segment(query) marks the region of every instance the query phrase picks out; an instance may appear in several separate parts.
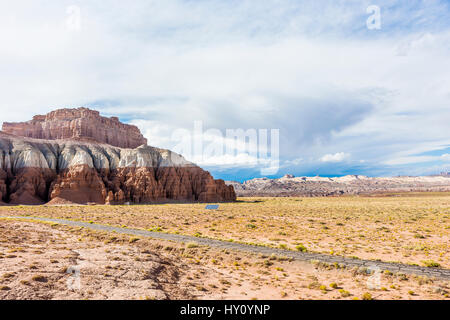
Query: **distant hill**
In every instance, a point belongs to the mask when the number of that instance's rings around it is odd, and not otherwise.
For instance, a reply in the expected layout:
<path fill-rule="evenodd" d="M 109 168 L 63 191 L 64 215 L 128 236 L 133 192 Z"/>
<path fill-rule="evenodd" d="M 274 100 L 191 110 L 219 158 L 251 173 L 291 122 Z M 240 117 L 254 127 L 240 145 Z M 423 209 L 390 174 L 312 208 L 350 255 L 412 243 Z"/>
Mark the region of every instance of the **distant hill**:
<path fill-rule="evenodd" d="M 350 175 L 342 177 L 329 178 L 325 177 L 295 177 L 291 174 L 278 179 L 258 178 L 246 181 L 242 183 L 234 181 L 226 181 L 226 184 L 233 186 L 237 196 L 331 196 L 381 193 L 386 192 L 437 191 L 450 191 L 450 174 L 444 175 L 415 177 L 411 176 L 391 177 L 370 177 L 358 175 Z"/>

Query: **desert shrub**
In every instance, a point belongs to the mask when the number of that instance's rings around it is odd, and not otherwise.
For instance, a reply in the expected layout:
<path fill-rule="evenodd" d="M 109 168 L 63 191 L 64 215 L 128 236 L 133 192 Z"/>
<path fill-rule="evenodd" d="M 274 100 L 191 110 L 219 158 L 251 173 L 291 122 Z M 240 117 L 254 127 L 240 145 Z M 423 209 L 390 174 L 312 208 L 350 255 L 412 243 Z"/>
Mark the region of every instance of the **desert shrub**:
<path fill-rule="evenodd" d="M 362 300 L 373 300 L 372 296 L 371 294 L 366 292 L 366 294 L 365 292 L 362 296 Z"/>
<path fill-rule="evenodd" d="M 351 295 L 349 291 L 342 289 L 340 289 L 339 292 L 340 293 L 342 297 L 347 297 Z"/>
<path fill-rule="evenodd" d="M 408 280 L 408 276 L 407 278 L 406 274 L 402 273 L 397 273 L 397 278 L 402 281 L 404 281 Z"/>
<path fill-rule="evenodd" d="M 440 267 L 440 264 L 432 260 L 426 260 L 421 262 L 427 267 L 432 268 L 436 268 Z"/>
<path fill-rule="evenodd" d="M 44 276 L 40 275 L 36 275 L 32 277 L 32 280 L 38 282 L 47 282 L 47 278 Z"/>
<path fill-rule="evenodd" d="M 197 248 L 199 245 L 197 243 L 193 242 L 190 242 L 186 244 L 186 247 L 189 248 Z"/>
<path fill-rule="evenodd" d="M 268 260 L 267 260 L 266 260 L 263 262 L 265 266 L 270 266 L 274 264 L 270 261 Z"/>

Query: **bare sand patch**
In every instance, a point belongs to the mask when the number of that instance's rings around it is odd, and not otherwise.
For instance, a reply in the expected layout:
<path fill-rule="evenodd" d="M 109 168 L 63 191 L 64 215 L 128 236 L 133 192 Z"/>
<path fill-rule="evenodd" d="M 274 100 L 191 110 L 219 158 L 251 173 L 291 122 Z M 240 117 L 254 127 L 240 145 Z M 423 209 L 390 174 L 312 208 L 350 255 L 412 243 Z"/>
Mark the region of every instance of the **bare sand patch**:
<path fill-rule="evenodd" d="M 0 219 L 0 299 L 360 299 L 364 298 L 381 299 L 446 299 L 450 290 L 450 282 L 422 277 L 390 274 L 386 269 L 374 278 L 364 270 L 342 268 L 334 265 L 293 261 L 281 256 L 272 256 L 214 249 L 192 243 L 187 244 L 133 237 L 55 224 L 37 223 Z M 74 276 L 66 271 L 79 267 L 80 273 L 80 288 L 68 287 L 68 283 Z"/>

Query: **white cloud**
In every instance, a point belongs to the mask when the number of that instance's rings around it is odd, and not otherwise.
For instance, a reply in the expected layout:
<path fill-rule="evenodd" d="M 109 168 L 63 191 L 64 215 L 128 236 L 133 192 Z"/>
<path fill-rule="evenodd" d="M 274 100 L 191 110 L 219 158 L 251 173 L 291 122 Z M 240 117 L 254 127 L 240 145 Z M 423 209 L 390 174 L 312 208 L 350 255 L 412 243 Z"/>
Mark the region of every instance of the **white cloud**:
<path fill-rule="evenodd" d="M 295 158 L 297 159 L 289 160 L 284 161 L 284 165 L 282 166 L 287 167 L 297 166 L 300 165 L 304 160 L 302 158 Z"/>
<path fill-rule="evenodd" d="M 429 156 L 410 156 L 408 157 L 403 157 L 391 159 L 384 162 L 385 164 L 390 165 L 399 165 L 412 164 L 428 162 L 433 161 L 439 159 L 439 157 Z"/>
<path fill-rule="evenodd" d="M 338 152 L 340 153 L 331 154 L 327 154 L 320 158 L 320 161 L 325 162 L 341 162 L 350 158 L 350 154 L 342 152 Z"/>
<path fill-rule="evenodd" d="M 419 145 L 425 152 L 450 144 L 448 136 L 450 86 L 448 2 L 435 0 L 430 4 L 395 4 L 381 0 L 377 3 L 382 7 L 382 29 L 377 31 L 366 30 L 366 7 L 359 2 L 327 1 L 319 7 L 311 2 L 294 0 L 192 1 L 173 0 L 157 1 L 110 2 L 107 6 L 93 1 L 75 1 L 81 10 L 80 30 L 73 32 L 67 28 L 67 9 L 74 1 L 35 1 L 0 3 L 0 86 L 2 90 L 1 121 L 21 121 L 30 119 L 33 114 L 47 112 L 57 107 L 90 105 L 110 115 L 115 114 L 138 125 L 152 144 L 166 148 L 174 147 L 169 135 L 176 128 L 191 129 L 195 120 L 201 120 L 210 128 L 226 129 L 243 128 L 280 128 L 281 157 L 296 169 L 309 161 L 298 163 L 295 159 L 315 159 L 315 165 L 325 161 L 317 161 L 332 148 L 349 151 L 354 159 L 372 159 L 363 164 L 373 168 L 394 166 L 422 163 L 413 158 Z M 323 156 L 327 159 L 339 159 L 339 154 Z M 231 161 L 217 159 L 218 164 Z"/>
<path fill-rule="evenodd" d="M 207 158 L 201 156 L 193 157 L 193 162 L 194 162 L 200 165 L 209 166 L 214 166 L 237 167 L 255 167 L 262 164 L 257 157 L 253 157 L 247 153 L 241 153 L 236 155 L 223 154 L 223 155 L 207 157 Z M 268 160 L 266 164 L 270 163 Z"/>
<path fill-rule="evenodd" d="M 384 164 L 391 165 L 400 165 L 415 164 L 428 162 L 445 161 L 450 161 L 450 154 L 447 153 L 439 156 L 435 156 L 421 155 L 422 156 L 412 155 L 406 156 L 393 158 L 388 160 L 384 162 Z"/>

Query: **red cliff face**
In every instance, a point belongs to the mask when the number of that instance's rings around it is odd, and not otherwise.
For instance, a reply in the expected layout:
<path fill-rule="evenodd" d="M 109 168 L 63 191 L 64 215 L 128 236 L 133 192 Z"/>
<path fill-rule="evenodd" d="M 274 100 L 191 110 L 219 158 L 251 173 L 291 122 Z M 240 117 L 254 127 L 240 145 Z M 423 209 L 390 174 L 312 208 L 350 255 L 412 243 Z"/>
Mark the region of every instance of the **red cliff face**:
<path fill-rule="evenodd" d="M 167 150 L 148 146 L 137 127 L 122 124 L 115 118 L 100 117 L 98 112 L 83 108 L 58 110 L 43 116 L 37 116 L 28 122 L 16 124 L 5 123 L 3 127 L 8 134 L 0 132 L 0 204 L 21 204 L 65 203 L 69 202 L 82 204 L 91 203 L 106 204 L 178 202 L 218 202 L 235 201 L 236 197 L 233 187 L 225 185 L 224 180 L 215 180 L 208 172 L 185 160 L 182 156 Z"/>
<path fill-rule="evenodd" d="M 51 112 L 46 115 L 40 115 L 34 116 L 32 120 L 20 123 L 3 123 L 2 131 L 17 136 L 48 140 L 65 139 L 92 141 L 103 143 L 122 148 L 135 148 L 141 145 L 146 145 L 147 141 L 136 126 L 120 123 L 117 117 L 108 118 L 100 116 L 99 112 L 85 108 L 79 108 L 77 109 L 61 109 Z"/>
<path fill-rule="evenodd" d="M 58 175 L 52 182 L 48 191 L 49 200 L 62 199 L 76 203 L 123 204 L 127 202 L 138 204 L 169 202 L 217 202 L 234 201 L 236 197 L 233 189 L 228 186 L 221 180 L 214 180 L 210 174 L 198 167 L 160 168 L 123 168 L 97 171 L 84 165 L 72 167 Z"/>

